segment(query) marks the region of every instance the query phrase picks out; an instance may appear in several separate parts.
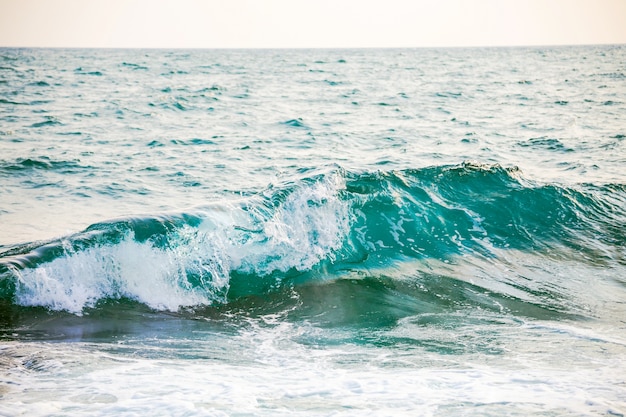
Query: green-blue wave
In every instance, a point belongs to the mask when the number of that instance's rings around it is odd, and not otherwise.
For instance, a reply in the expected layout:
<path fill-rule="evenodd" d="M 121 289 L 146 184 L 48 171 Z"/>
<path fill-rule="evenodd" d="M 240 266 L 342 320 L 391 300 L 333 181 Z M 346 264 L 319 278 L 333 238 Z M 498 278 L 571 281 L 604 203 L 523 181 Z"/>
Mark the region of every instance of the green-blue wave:
<path fill-rule="evenodd" d="M 235 308 L 259 297 L 274 299 L 270 305 L 292 304 L 293 290 L 309 302 L 297 311 L 321 318 L 318 307 L 329 308 L 330 300 L 342 299 L 344 307 L 352 303 L 349 293 L 386 300 L 389 317 L 403 316 L 403 311 L 450 309 L 470 305 L 488 309 L 506 309 L 532 315 L 542 312 L 571 312 L 575 310 L 567 285 L 550 283 L 550 265 L 566 260 L 594 267 L 624 268 L 626 243 L 623 227 L 626 222 L 626 188 L 623 184 L 564 186 L 553 184 L 539 184 L 526 180 L 518 169 L 472 163 L 395 171 L 349 172 L 337 167 L 303 176 L 248 197 L 205 205 L 188 212 L 111 220 L 93 225 L 79 233 L 49 242 L 32 242 L 0 249 L 0 290 L 3 306 L 40 307 L 79 314 L 117 300 L 131 300 L 156 310 L 171 311 Z M 325 298 L 316 304 L 310 294 Z M 535 265 L 539 273 L 528 273 Z"/>

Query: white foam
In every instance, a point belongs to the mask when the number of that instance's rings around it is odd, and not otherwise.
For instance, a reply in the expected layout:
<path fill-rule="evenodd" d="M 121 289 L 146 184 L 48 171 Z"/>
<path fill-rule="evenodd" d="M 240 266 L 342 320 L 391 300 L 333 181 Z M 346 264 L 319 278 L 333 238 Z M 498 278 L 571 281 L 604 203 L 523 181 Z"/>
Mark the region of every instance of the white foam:
<path fill-rule="evenodd" d="M 99 299 L 127 297 L 144 303 L 151 307 L 158 309 L 175 310 L 179 307 L 212 302 L 203 288 L 193 288 L 187 279 L 184 264 L 190 260 L 179 258 L 175 252 L 157 248 L 149 242 L 138 243 L 129 234 L 125 239 L 115 245 L 100 245 L 80 251 L 72 252 L 32 269 L 26 269 L 19 272 L 16 290 L 16 302 L 21 305 L 38 306 L 45 306 L 54 310 L 65 310 L 78 314 L 86 307 L 92 307 Z"/>
<path fill-rule="evenodd" d="M 263 223 L 263 235 L 266 240 L 260 251 L 246 251 L 240 265 L 259 274 L 266 274 L 276 270 L 284 272 L 292 268 L 299 270 L 308 270 L 324 259 L 332 259 L 334 251 L 340 248 L 345 237 L 349 232 L 350 224 L 347 204 L 338 197 L 339 189 L 344 187 L 343 179 L 334 174 L 322 181 L 300 188 L 288 196 L 284 204 L 280 206 L 272 216 Z"/>
<path fill-rule="evenodd" d="M 609 356 L 597 349 L 596 342 L 585 340 L 585 353 L 593 355 L 593 364 L 576 349 L 564 349 L 550 333 L 535 333 L 524 327 L 510 327 L 500 340 L 512 343 L 501 355 L 470 354 L 443 355 L 415 347 L 362 345 L 349 343 L 328 346 L 298 343 L 303 336 L 330 335 L 324 330 L 286 322 L 271 324 L 258 322 L 236 336 L 210 334 L 206 339 L 181 340 L 174 351 L 164 342 L 151 346 L 145 341 L 123 343 L 119 346 L 77 343 L 46 345 L 44 350 L 40 344 L 16 344 L 4 349 L 8 357 L 31 358 L 56 365 L 39 372 L 9 372 L 2 378 L 10 383 L 0 405 L 0 414 L 44 416 L 50 413 L 80 415 L 230 415 L 234 412 L 244 415 L 349 416 L 373 415 L 430 416 L 453 415 L 620 415 L 626 407 L 623 396 L 623 348 Z M 547 337 L 551 351 L 536 346 Z M 185 353 L 196 353 L 198 357 L 187 358 Z"/>
<path fill-rule="evenodd" d="M 104 298 L 128 298 L 139 301 L 155 309 L 175 311 L 182 307 L 224 301 L 229 287 L 229 273 L 235 270 L 264 276 L 275 271 L 308 270 L 324 259 L 332 259 L 334 251 L 340 248 L 350 227 L 347 203 L 340 200 L 339 191 L 344 184 L 338 175 L 330 175 L 321 181 L 296 188 L 279 207 L 265 214 L 237 207 L 215 207 L 205 213 L 206 219 L 198 228 L 186 226 L 170 233 L 167 246 L 161 248 L 150 241 L 137 242 L 131 232 L 118 243 L 103 243 L 78 251 L 71 250 L 67 244 L 65 255 L 33 268 L 17 271 L 16 302 L 21 305 L 38 306 L 80 314 L 85 307 L 91 307 Z M 250 229 L 259 231 L 251 234 Z"/>

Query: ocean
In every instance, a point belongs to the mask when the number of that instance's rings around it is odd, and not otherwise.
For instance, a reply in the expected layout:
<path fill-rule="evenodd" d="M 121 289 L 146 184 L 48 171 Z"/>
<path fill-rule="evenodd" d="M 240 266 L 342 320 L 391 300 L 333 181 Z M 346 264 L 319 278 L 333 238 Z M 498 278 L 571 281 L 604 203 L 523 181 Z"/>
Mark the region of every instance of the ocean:
<path fill-rule="evenodd" d="M 510 48 L 243 50 L 0 49 L 0 416 L 626 416 L 626 45 Z"/>

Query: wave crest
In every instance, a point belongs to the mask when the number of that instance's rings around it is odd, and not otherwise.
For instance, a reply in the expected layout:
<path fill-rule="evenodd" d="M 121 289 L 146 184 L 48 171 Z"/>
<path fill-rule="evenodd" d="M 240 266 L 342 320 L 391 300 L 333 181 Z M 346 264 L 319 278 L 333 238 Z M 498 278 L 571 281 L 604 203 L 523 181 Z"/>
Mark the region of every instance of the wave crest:
<path fill-rule="evenodd" d="M 552 184 L 534 184 L 524 180 L 518 169 L 472 163 L 410 170 L 354 173 L 338 169 L 301 178 L 246 198 L 207 205 L 188 213 L 116 220 L 92 225 L 81 233 L 45 244 L 31 243 L 0 252 L 0 289 L 3 298 L 23 306 L 39 306 L 81 314 L 84 308 L 96 306 L 100 300 L 130 298 L 156 309 L 174 311 L 185 307 L 228 302 L 252 294 L 264 294 L 283 286 L 339 279 L 344 276 L 387 274 L 403 265 L 413 265 L 414 275 L 432 268 L 433 262 L 479 265 L 507 256 L 507 251 L 556 258 L 566 257 L 594 265 L 623 265 L 626 242 L 621 228 L 626 221 L 626 189 L 623 185 L 564 187 Z M 516 285 L 509 295 L 536 291 L 533 283 Z M 497 284 L 507 281 L 507 277 L 493 276 L 489 278 Z"/>

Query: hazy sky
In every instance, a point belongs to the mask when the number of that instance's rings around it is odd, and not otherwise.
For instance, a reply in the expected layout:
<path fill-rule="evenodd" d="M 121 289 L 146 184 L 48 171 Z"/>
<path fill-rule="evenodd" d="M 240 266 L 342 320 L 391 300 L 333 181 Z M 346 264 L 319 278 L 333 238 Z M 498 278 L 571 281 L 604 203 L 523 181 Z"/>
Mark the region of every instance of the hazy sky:
<path fill-rule="evenodd" d="M 83 47 L 178 47 L 199 48 L 244 47 L 403 47 L 578 44 L 626 43 L 626 0 L 341 0 L 175 0 L 171 1 L 137 0 L 0 0 L 0 46 Z"/>

